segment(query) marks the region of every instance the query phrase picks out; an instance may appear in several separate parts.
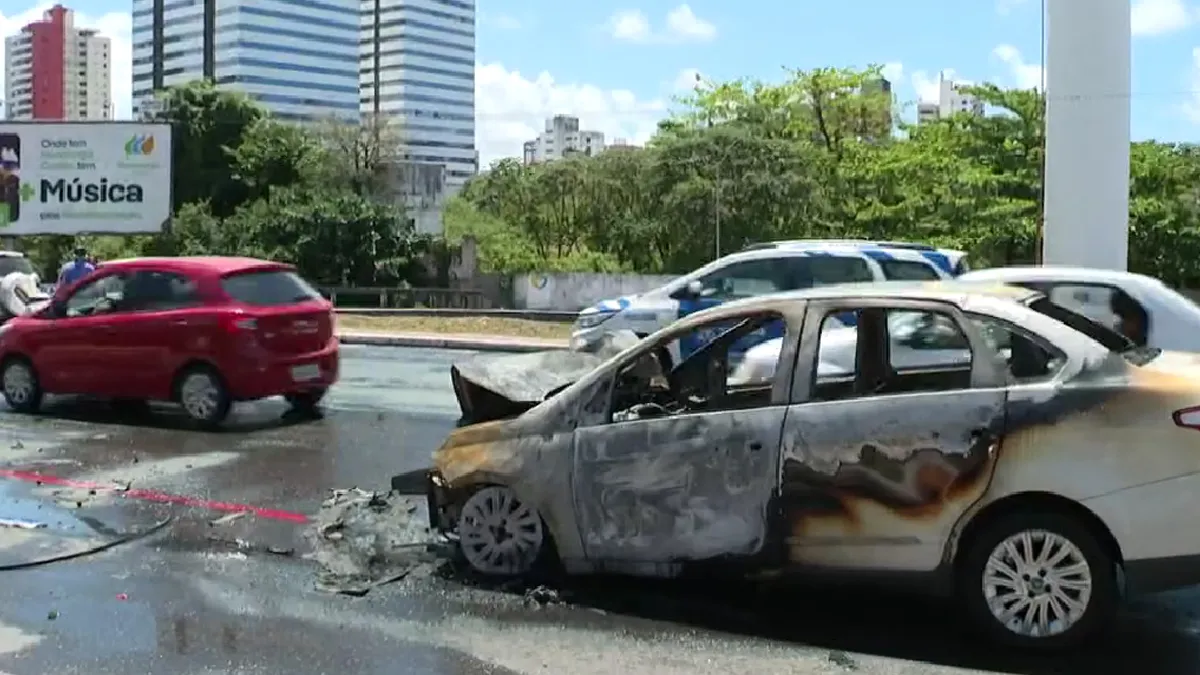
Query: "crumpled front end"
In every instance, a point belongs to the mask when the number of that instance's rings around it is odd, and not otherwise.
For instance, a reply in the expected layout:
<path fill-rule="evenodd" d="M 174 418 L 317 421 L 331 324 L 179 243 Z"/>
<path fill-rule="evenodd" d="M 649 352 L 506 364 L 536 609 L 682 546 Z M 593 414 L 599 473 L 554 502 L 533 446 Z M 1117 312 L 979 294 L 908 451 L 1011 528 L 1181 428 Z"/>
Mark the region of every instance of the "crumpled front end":
<path fill-rule="evenodd" d="M 507 355 L 481 355 L 453 364 L 451 368 L 451 383 L 462 412 L 459 426 L 516 417 L 587 374 L 615 355 L 641 341 L 632 331 L 615 331 L 584 351 L 559 350 Z"/>

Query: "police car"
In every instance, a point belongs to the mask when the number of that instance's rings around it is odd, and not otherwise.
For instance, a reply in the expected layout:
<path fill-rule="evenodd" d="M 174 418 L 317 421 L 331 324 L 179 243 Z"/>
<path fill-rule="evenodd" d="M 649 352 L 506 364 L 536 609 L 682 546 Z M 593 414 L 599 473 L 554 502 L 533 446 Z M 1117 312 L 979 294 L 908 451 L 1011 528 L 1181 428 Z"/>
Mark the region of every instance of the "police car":
<path fill-rule="evenodd" d="M 894 280 L 932 280 L 949 278 L 968 270 L 965 253 L 915 243 L 848 240 L 802 240 L 760 243 L 714 261 L 661 287 L 639 295 L 604 300 L 580 312 L 572 331 L 572 349 L 587 350 L 609 332 L 626 329 L 643 336 L 651 334 L 685 316 L 732 300 L 765 294 L 832 284 Z M 659 356 L 676 363 L 711 340 L 713 335 L 693 334 L 671 346 L 670 353 Z M 764 329 L 760 334 L 748 336 L 732 351 L 740 353 L 759 342 L 781 336 L 782 325 Z"/>

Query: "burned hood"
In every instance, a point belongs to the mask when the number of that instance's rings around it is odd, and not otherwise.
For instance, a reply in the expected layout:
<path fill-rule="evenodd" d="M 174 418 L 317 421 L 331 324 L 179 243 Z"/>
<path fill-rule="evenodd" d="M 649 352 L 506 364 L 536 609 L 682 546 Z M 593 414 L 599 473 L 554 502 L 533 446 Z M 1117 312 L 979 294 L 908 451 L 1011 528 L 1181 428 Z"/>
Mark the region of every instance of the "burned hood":
<path fill-rule="evenodd" d="M 451 382 L 463 414 L 460 424 L 471 424 L 516 416 L 538 404 L 552 394 L 570 385 L 625 349 L 641 341 L 632 331 L 618 331 L 605 336 L 587 351 L 557 350 L 520 354 L 482 354 L 453 364 L 451 368 Z"/>

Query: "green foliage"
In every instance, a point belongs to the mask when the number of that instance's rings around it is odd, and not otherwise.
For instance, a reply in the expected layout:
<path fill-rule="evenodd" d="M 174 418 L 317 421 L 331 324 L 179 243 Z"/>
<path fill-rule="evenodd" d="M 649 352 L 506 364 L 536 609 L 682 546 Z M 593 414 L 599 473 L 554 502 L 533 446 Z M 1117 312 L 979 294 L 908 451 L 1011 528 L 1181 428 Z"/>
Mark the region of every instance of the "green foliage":
<path fill-rule="evenodd" d="M 755 82 L 698 83 L 645 149 L 611 149 L 594 157 L 577 157 L 527 167 L 508 159 L 472 181 L 447 213 L 447 230 L 457 237 L 474 236 L 488 269 L 512 273 L 540 269 L 629 269 L 649 273 L 681 273 L 752 242 L 797 238 L 870 238 L 917 241 L 968 250 L 976 266 L 1036 262 L 1041 222 L 1041 179 L 1044 150 L 1044 102 L 1036 91 L 1004 90 L 988 84 L 973 90 L 989 108 L 986 117 L 963 114 L 919 125 L 893 124 L 891 96 L 878 87 L 879 67 L 862 70 L 828 69 L 790 72 L 780 85 Z M 1131 168 L 1131 268 L 1179 285 L 1200 286 L 1200 149 L 1149 142 L 1133 144 Z"/>
<path fill-rule="evenodd" d="M 309 125 L 288 124 L 271 118 L 264 108 L 241 95 L 220 90 L 209 82 L 195 82 L 165 91 L 156 121 L 169 122 L 174 128 L 173 159 L 173 194 L 175 211 L 170 232 L 154 236 L 118 237 L 34 237 L 25 242 L 26 249 L 50 279 L 75 245 L 86 245 L 93 254 L 105 260 L 143 255 L 243 255 L 291 262 L 317 284 L 389 286 L 404 282 L 425 282 L 429 276 L 419 258 L 431 250 L 431 242 L 416 235 L 405 213 L 386 192 L 385 172 L 397 143 L 399 130 L 384 124 L 349 124 L 332 120 Z"/>

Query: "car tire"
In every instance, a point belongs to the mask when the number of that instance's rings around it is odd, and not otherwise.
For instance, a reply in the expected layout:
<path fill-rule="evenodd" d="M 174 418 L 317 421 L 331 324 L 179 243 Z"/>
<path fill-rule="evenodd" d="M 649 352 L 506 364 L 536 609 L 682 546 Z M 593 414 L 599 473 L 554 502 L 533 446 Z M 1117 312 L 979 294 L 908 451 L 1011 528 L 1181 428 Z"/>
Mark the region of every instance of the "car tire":
<path fill-rule="evenodd" d="M 43 391 L 40 385 L 40 381 L 33 365 L 29 360 L 21 357 L 10 357 L 0 368 L 0 383 L 6 403 L 14 411 L 24 413 L 34 413 L 39 410 L 43 397 Z"/>
<path fill-rule="evenodd" d="M 310 413 L 316 411 L 327 392 L 327 388 L 322 388 L 303 392 L 297 392 L 285 394 L 284 398 L 292 409 L 301 412 Z"/>
<path fill-rule="evenodd" d="M 544 571 L 548 562 L 554 554 L 550 535 L 541 516 L 535 508 L 523 502 L 510 487 L 490 484 L 472 492 L 462 504 L 455 530 L 459 545 L 459 554 L 473 572 L 489 579 L 504 579 L 528 577 Z"/>
<path fill-rule="evenodd" d="M 193 423 L 203 428 L 211 429 L 220 425 L 228 415 L 232 406 L 232 400 L 224 381 L 216 370 L 207 366 L 193 366 L 182 372 L 177 380 L 176 393 L 176 401 L 182 406 L 185 413 Z"/>
<path fill-rule="evenodd" d="M 1079 518 L 1066 513 L 1047 512 L 1006 515 L 987 525 L 967 545 L 959 571 L 958 590 L 960 598 L 975 627 L 994 642 L 1027 650 L 1054 650 L 1074 646 L 1098 634 L 1114 616 L 1120 595 L 1117 578 L 1117 561 L 1091 529 Z M 1007 623 L 1002 618 L 1019 605 L 1026 607 Z M 1045 615 L 1036 611 L 1040 603 L 1046 606 Z M 1019 623 L 1022 618 L 1028 618 L 1030 623 Z"/>

